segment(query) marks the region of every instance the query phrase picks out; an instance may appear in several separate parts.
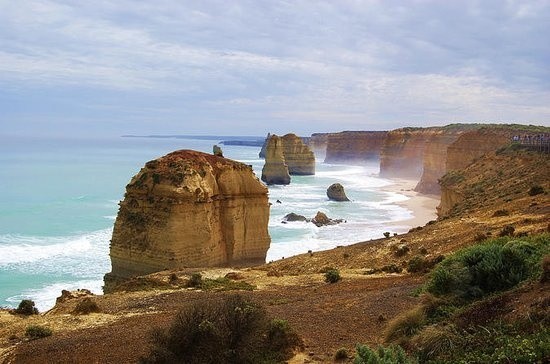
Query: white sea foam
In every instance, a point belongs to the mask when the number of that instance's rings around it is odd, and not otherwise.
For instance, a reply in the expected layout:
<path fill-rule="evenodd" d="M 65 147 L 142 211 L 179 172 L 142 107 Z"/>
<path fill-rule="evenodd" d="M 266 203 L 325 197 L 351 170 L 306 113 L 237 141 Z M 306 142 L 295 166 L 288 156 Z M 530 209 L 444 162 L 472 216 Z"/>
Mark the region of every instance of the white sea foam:
<path fill-rule="evenodd" d="M 0 268 L 9 265 L 19 265 L 23 263 L 30 263 L 43 262 L 49 259 L 59 258 L 80 257 L 85 256 L 107 246 L 112 230 L 110 229 L 105 229 L 81 235 L 62 237 L 52 237 L 30 236 L 14 235 L 10 234 L 4 235 L 0 235 Z"/>
<path fill-rule="evenodd" d="M 85 280 L 61 282 L 55 283 L 38 288 L 26 289 L 20 294 L 9 297 L 5 300 L 15 308 L 22 299 L 30 299 L 34 301 L 38 310 L 42 312 L 51 308 L 55 305 L 56 298 L 60 296 L 62 290 L 88 289 L 95 294 L 102 294 L 103 279 L 98 279 L 94 280 Z"/>

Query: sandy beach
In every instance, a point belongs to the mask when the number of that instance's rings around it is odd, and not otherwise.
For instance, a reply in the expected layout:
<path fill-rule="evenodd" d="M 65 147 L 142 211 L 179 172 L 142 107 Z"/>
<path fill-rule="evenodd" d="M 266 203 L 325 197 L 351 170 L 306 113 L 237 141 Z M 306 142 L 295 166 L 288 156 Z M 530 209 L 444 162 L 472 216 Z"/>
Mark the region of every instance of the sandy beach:
<path fill-rule="evenodd" d="M 404 195 L 408 197 L 406 201 L 397 202 L 397 204 L 411 211 L 414 216 L 410 219 L 397 222 L 392 225 L 401 225 L 406 224 L 412 227 L 423 226 L 429 221 L 437 219 L 437 213 L 436 208 L 439 204 L 440 200 L 439 196 L 421 194 L 413 190 L 418 182 L 415 180 L 397 179 L 390 179 L 394 183 L 382 189 L 389 192 L 396 192 Z"/>

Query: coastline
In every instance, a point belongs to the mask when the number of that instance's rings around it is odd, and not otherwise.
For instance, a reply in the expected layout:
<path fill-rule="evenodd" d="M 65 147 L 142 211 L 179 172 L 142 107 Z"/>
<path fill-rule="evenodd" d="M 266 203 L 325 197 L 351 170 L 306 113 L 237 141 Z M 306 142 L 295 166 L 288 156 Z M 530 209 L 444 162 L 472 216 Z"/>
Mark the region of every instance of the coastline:
<path fill-rule="evenodd" d="M 397 205 L 410 210 L 413 216 L 408 219 L 394 222 L 390 226 L 398 226 L 409 225 L 413 228 L 419 226 L 423 226 L 430 221 L 437 219 L 437 212 L 436 208 L 440 202 L 440 197 L 435 195 L 427 195 L 416 192 L 414 189 L 418 181 L 405 179 L 392 178 L 388 179 L 393 183 L 382 188 L 383 191 L 402 194 L 407 197 L 407 200 L 395 202 Z"/>

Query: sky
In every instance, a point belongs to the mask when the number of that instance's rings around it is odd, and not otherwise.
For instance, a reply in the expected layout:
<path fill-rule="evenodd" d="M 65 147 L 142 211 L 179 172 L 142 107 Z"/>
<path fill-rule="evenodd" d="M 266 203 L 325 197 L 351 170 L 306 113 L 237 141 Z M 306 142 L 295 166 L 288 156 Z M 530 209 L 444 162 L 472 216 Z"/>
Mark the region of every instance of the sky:
<path fill-rule="evenodd" d="M 293 0 L 233 0 L 229 1 L 139 0 L 0 0 L 0 135 L 76 135 L 169 134 L 264 135 L 268 132 L 308 134 L 348 130 L 387 130 L 407 126 L 428 126 L 462 122 L 507 122 L 550 126 L 550 0 L 535 1 L 449 0 L 432 1 L 350 0 L 317 1 Z"/>

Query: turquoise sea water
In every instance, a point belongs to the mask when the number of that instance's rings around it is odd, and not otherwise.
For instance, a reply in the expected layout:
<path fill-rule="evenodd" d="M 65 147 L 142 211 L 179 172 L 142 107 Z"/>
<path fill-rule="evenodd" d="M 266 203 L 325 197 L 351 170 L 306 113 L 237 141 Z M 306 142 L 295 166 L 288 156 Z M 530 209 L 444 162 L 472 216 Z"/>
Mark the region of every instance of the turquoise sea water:
<path fill-rule="evenodd" d="M 41 311 L 50 308 L 62 289 L 87 288 L 101 294 L 102 276 L 110 270 L 108 248 L 119 200 L 123 197 L 125 185 L 145 162 L 177 149 L 193 149 L 208 152 L 221 140 L 217 137 L 211 140 L 155 138 L 68 139 L 18 138 L 2 138 L 0 145 L 0 274 L 0 306 L 15 306 L 24 298 L 33 298 Z M 412 214 L 394 203 L 407 197 L 394 193 L 384 192 L 379 189 L 392 181 L 378 178 L 378 164 L 359 166 L 333 165 L 318 162 L 316 176 L 293 176 L 291 185 L 270 187 L 271 214 L 269 228 L 272 241 L 267 260 L 273 260 L 313 250 L 321 250 L 379 237 L 389 223 L 410 218 Z M 307 223 L 281 223 L 283 216 L 292 211 L 312 218 L 318 210 L 325 212 L 329 217 L 346 219 L 345 224 L 319 228 Z M 258 158 L 259 147 L 222 146 L 226 156 L 252 165 L 259 177 L 264 161 Z M 327 186 L 337 181 L 344 185 L 351 202 L 341 203 L 329 201 L 325 193 Z M 390 230 L 400 232 L 410 228 L 404 225 Z"/>

